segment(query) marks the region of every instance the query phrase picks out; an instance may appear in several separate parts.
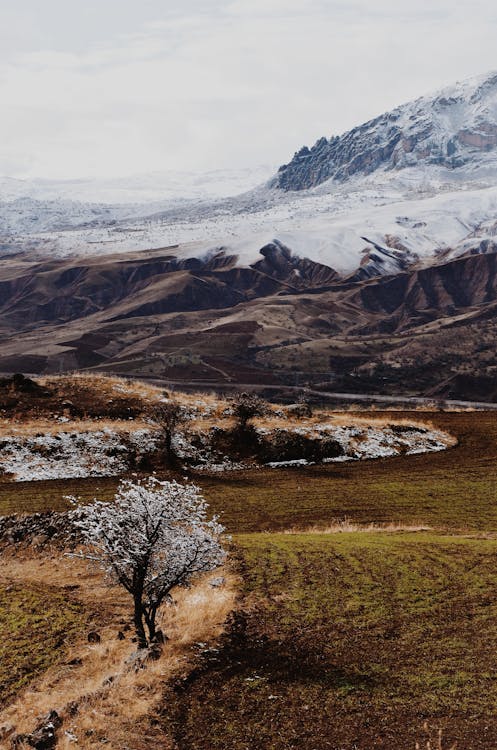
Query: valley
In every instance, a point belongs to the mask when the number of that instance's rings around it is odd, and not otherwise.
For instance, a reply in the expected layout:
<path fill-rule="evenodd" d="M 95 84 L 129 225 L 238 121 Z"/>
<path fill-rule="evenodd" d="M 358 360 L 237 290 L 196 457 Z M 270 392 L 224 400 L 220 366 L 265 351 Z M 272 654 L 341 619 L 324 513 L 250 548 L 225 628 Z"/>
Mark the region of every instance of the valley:
<path fill-rule="evenodd" d="M 125 178 L 58 180 L 0 178 L 0 748 L 7 750 L 95 750 L 226 750 L 487 750 L 496 746 L 497 596 L 497 461 L 497 75 L 490 72 L 409 102 L 346 131 L 301 148 L 281 168 L 219 169 L 205 175 L 168 171 Z"/>
<path fill-rule="evenodd" d="M 237 175 L 220 172 L 197 183 L 186 175 L 182 194 L 180 176 L 171 176 L 169 193 L 157 175 L 125 183 L 5 183 L 0 208 L 0 372 L 59 373 L 76 369 L 218 388 L 248 384 L 275 387 L 299 386 L 331 392 L 421 397 L 462 401 L 494 402 L 497 388 L 493 341 L 495 337 L 497 205 L 495 143 L 497 128 L 497 78 L 491 74 L 472 79 L 402 106 L 332 139 L 321 138 L 313 148 L 303 148 L 267 182 L 237 195 L 227 194 L 265 174 L 263 169 Z M 92 193 L 104 197 L 125 196 L 125 202 L 91 203 L 83 199 Z"/>

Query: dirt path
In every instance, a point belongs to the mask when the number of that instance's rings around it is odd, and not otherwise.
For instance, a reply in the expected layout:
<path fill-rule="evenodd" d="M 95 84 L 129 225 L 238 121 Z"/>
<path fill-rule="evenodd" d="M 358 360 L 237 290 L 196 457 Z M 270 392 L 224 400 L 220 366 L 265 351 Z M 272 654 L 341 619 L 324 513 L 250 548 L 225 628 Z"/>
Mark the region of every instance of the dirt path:
<path fill-rule="evenodd" d="M 444 408 L 453 409 L 497 410 L 497 403 L 487 402 L 444 399 L 425 397 L 355 393 L 348 393 L 317 390 L 303 386 L 280 385 L 240 382 L 233 382 L 231 378 L 227 381 L 210 381 L 195 380 L 187 383 L 183 380 L 177 380 L 150 378 L 144 376 L 140 379 L 164 387 L 178 386 L 183 389 L 207 388 L 222 391 L 227 389 L 242 390 L 246 389 L 258 391 L 272 391 L 276 393 L 287 392 L 292 392 L 298 395 L 311 395 L 326 400 L 343 402 L 348 404 L 361 403 L 398 406 L 399 408 L 418 407 L 431 407 L 440 401 L 444 404 Z M 226 374 L 219 370 L 224 375 Z"/>
<path fill-rule="evenodd" d="M 141 668 L 134 655 L 136 651 L 131 624 L 131 604 L 128 596 L 120 588 L 108 586 L 98 570 L 89 568 L 84 562 L 56 554 L 48 556 L 7 556 L 2 562 L 0 585 L 30 584 L 42 585 L 47 581 L 83 604 L 89 619 L 88 629 L 98 632 L 99 642 L 91 643 L 86 639 L 71 645 L 62 662 L 50 668 L 0 712 L 0 726 L 12 726 L 16 733 L 31 732 L 49 711 L 56 710 L 63 720 L 57 747 L 63 750 L 76 747 L 91 750 L 103 744 L 111 750 L 131 747 L 135 750 L 148 750 L 152 747 L 171 748 L 170 737 L 153 719 L 161 703 L 164 685 L 168 680 L 185 676 L 190 670 L 195 654 L 193 643 L 213 641 L 221 632 L 228 613 L 233 610 L 238 582 L 227 573 L 223 587 L 212 588 L 209 575 L 189 590 L 182 590 L 175 595 L 176 605 L 163 610 L 160 626 L 169 637 L 159 660 L 147 662 L 146 668 Z M 124 637 L 118 637 L 119 630 Z"/>

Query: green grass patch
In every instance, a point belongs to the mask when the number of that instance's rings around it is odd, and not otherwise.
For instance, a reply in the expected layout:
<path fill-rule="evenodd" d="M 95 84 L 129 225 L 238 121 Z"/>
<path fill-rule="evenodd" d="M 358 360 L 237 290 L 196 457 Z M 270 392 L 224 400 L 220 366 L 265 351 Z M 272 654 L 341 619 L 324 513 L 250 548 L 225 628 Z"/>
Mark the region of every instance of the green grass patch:
<path fill-rule="evenodd" d="M 497 721 L 494 717 L 497 691 L 497 542 L 422 534 L 371 534 L 331 535 L 248 535 L 238 537 L 246 615 L 227 641 L 218 660 L 205 665 L 179 702 L 178 711 L 168 716 L 180 747 L 192 750 L 224 748 L 317 748 L 413 748 L 427 717 L 447 727 L 447 738 L 458 739 L 462 748 L 493 747 L 497 742 Z"/>
<path fill-rule="evenodd" d="M 304 528 L 314 525 L 325 525 L 334 519 L 347 517 L 358 523 L 381 523 L 398 522 L 411 525 L 427 525 L 438 529 L 497 530 L 497 413 L 456 413 L 421 415 L 458 437 L 459 445 L 444 452 L 285 470 L 263 470 L 200 480 L 212 507 L 221 514 L 227 527 L 234 532 L 278 531 L 291 527 Z M 389 414 L 391 421 L 398 417 L 417 418 L 415 413 Z"/>
<path fill-rule="evenodd" d="M 83 629 L 85 622 L 82 606 L 67 599 L 67 594 L 55 588 L 13 584 L 0 586 L 0 706 L 11 699 L 36 676 L 63 657 L 66 646 L 71 644 Z"/>

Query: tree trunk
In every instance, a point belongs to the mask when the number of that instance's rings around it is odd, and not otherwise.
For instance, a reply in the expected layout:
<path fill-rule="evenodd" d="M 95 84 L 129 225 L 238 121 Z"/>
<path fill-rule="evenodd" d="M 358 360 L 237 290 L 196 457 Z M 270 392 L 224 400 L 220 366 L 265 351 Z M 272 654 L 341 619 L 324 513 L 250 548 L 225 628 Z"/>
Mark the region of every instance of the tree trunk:
<path fill-rule="evenodd" d="M 144 613 L 149 636 L 149 643 L 153 642 L 156 632 L 156 612 L 153 610 L 149 610 Z"/>
<path fill-rule="evenodd" d="M 165 463 L 168 468 L 174 469 L 178 467 L 179 463 L 178 457 L 174 449 L 173 444 L 173 430 L 167 429 L 165 436 Z"/>
<path fill-rule="evenodd" d="M 138 649 L 143 649 L 148 647 L 148 644 L 143 621 L 143 615 L 144 615 L 141 597 L 134 596 L 134 623 L 138 644 Z"/>
<path fill-rule="evenodd" d="M 148 622 L 149 637 L 151 643 L 154 640 L 156 632 L 156 627 L 155 618 L 151 620 Z"/>

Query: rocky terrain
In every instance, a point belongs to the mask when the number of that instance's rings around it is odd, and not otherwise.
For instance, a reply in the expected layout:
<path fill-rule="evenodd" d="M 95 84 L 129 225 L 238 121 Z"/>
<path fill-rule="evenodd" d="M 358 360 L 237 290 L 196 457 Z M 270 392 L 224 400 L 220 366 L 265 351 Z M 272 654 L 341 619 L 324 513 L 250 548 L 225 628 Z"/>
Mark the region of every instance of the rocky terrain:
<path fill-rule="evenodd" d="M 497 294 L 496 253 L 476 252 L 426 268 L 410 269 L 390 276 L 339 279 L 333 269 L 295 257 L 279 245 L 271 245 L 259 263 L 247 268 L 238 268 L 233 258 L 221 252 L 205 261 L 179 261 L 165 253 L 145 253 L 127 256 L 38 262 L 19 257 L 0 262 L 0 287 L 2 294 L 0 372 L 53 373 L 78 368 L 192 384 L 221 387 L 246 383 L 280 387 L 324 384 L 326 390 L 447 396 L 479 401 L 494 400 L 497 387 L 497 374 L 493 348 Z"/>
<path fill-rule="evenodd" d="M 247 469 L 264 465 L 273 467 L 339 462 L 388 457 L 444 450 L 452 444 L 452 439 L 444 433 L 419 423 L 389 423 L 352 419 L 338 420 L 327 411 L 313 413 L 309 405 L 297 404 L 287 407 L 264 405 L 259 416 L 249 428 L 237 426 L 235 401 L 220 398 L 165 394 L 158 388 L 150 388 L 146 398 L 130 383 L 117 378 L 81 377 L 46 379 L 41 383 L 17 376 L 0 382 L 0 407 L 7 418 L 0 422 L 0 482 L 26 482 L 95 477 L 111 477 L 160 468 L 172 461 L 169 454 L 165 457 L 163 421 L 154 414 L 162 408 L 173 405 L 182 417 L 171 436 L 170 449 L 175 459 L 184 470 L 211 472 Z M 82 385 L 81 392 L 100 390 L 113 398 L 106 398 L 100 415 L 87 420 L 75 419 L 73 414 L 81 412 L 81 398 L 79 394 L 71 401 L 59 398 L 68 388 L 77 393 L 78 384 Z M 121 418 L 128 411 L 125 400 L 134 402 L 134 417 Z M 120 401 L 121 419 L 111 418 Z"/>
<path fill-rule="evenodd" d="M 401 169 L 419 164 L 439 166 L 454 170 L 476 162 L 482 155 L 497 148 L 497 101 L 496 97 L 497 75 L 490 75 L 459 84 L 432 97 L 423 97 L 372 120 L 340 136 L 319 139 L 311 149 L 304 147 L 297 152 L 290 163 L 281 167 L 274 182 L 279 188 L 289 191 L 298 191 L 315 187 L 328 180 L 344 181 L 356 174 L 368 175 L 380 169 Z"/>

